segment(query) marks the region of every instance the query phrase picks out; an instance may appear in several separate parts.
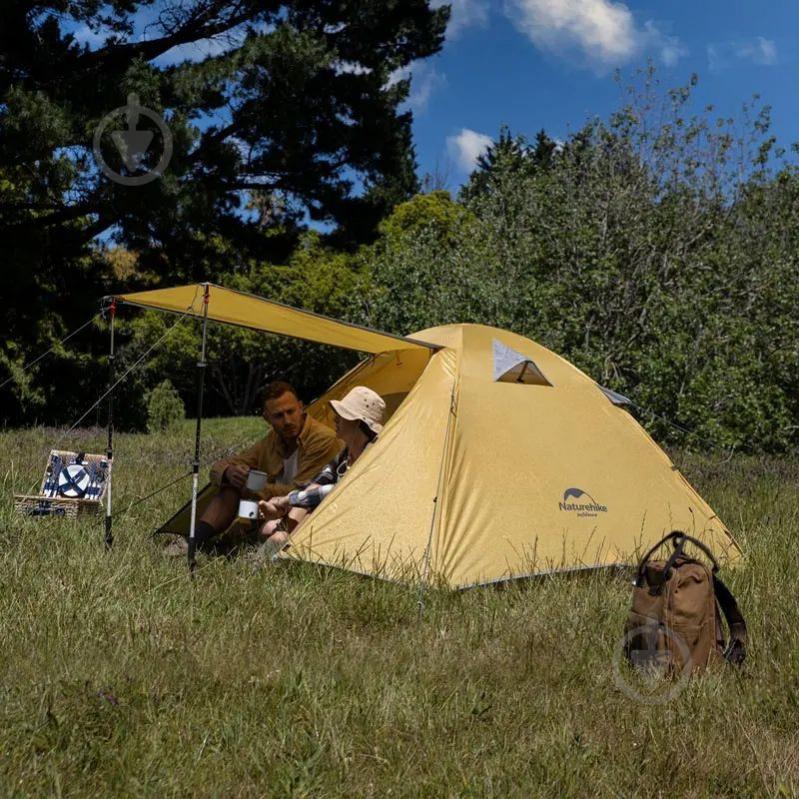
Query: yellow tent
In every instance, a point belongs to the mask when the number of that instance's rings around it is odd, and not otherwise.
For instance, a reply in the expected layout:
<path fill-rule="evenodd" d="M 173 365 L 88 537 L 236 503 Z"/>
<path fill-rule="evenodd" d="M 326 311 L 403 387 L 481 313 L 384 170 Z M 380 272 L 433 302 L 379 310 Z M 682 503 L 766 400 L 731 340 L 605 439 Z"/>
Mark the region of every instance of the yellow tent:
<path fill-rule="evenodd" d="M 427 329 L 413 336 L 442 348 L 432 356 L 391 352 L 367 360 L 347 375 L 309 409 L 318 419 L 329 420 L 328 400 L 340 397 L 354 385 L 365 384 L 390 399 L 389 407 L 396 409 L 376 443 L 369 447 L 330 496 L 297 531 L 285 556 L 337 566 L 390 579 L 421 579 L 453 587 L 463 587 L 560 570 L 572 570 L 625 563 L 673 529 L 684 529 L 708 543 L 720 556 L 735 560 L 741 552 L 725 526 L 630 414 L 593 380 L 553 352 L 519 335 L 486 326 L 466 324 Z"/>
<path fill-rule="evenodd" d="M 673 529 L 682 529 L 705 541 L 722 558 L 737 560 L 741 551 L 726 527 L 623 406 L 624 398 L 605 389 L 555 353 L 514 333 L 480 325 L 464 324 L 432 328 L 404 338 L 366 329 L 216 286 L 203 284 L 124 295 L 118 301 L 359 350 L 371 354 L 308 408 L 311 415 L 333 426 L 329 400 L 342 397 L 354 385 L 367 385 L 385 398 L 390 418 L 376 443 L 368 448 L 321 506 L 300 526 L 283 556 L 332 565 L 389 579 L 419 579 L 455 588 L 562 570 L 573 570 L 625 563 Z M 187 507 L 161 529 L 183 533 L 192 515 Z M 200 506 L 211 495 L 206 491 L 199 499 Z M 196 459 L 199 463 L 199 427 Z"/>

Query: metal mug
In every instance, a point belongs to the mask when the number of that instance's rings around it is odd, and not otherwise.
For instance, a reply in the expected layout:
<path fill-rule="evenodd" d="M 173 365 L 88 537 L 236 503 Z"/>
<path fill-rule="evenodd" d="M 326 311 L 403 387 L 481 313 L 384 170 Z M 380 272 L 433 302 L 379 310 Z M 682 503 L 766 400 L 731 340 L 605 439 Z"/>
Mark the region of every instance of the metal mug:
<path fill-rule="evenodd" d="M 251 469 L 248 474 L 246 485 L 246 490 L 256 493 L 262 490 L 265 486 L 267 482 L 268 476 L 265 472 Z"/>
<path fill-rule="evenodd" d="M 241 519 L 253 521 L 259 518 L 258 502 L 249 500 L 239 500 L 238 517 Z"/>

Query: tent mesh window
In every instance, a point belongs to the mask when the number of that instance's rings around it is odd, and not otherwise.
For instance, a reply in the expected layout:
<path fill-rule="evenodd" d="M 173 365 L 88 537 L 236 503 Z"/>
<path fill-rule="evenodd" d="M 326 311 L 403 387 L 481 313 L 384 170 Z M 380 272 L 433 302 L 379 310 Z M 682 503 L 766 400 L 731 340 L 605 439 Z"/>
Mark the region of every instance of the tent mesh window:
<path fill-rule="evenodd" d="M 512 349 L 496 339 L 493 339 L 493 375 L 496 382 L 529 384 L 533 385 L 552 386 L 536 364 L 528 357 Z"/>

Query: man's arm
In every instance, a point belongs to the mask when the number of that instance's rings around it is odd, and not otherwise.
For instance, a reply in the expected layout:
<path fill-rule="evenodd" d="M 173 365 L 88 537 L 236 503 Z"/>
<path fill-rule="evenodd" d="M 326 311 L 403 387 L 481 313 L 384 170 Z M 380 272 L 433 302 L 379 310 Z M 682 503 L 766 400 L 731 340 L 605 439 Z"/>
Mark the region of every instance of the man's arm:
<path fill-rule="evenodd" d="M 224 475 L 229 466 L 241 466 L 247 469 L 255 469 L 258 465 L 261 459 L 262 448 L 266 446 L 266 439 L 264 439 L 240 453 L 229 458 L 218 461 L 212 466 L 210 473 L 211 482 L 220 487 L 224 481 Z"/>

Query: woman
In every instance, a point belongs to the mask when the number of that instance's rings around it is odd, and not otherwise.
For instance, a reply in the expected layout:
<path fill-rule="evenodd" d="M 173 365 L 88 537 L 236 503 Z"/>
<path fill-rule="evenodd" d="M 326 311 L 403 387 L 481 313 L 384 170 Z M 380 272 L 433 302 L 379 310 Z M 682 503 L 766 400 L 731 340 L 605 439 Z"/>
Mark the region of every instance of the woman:
<path fill-rule="evenodd" d="M 307 487 L 259 503 L 260 514 L 265 521 L 260 533 L 276 551 L 285 546 L 291 533 L 296 527 L 333 489 L 340 479 L 377 437 L 382 428 L 385 411 L 385 402 L 375 391 L 363 386 L 356 386 L 341 400 L 331 400 L 330 404 L 334 412 L 337 436 L 344 441 L 346 447 L 314 479 Z M 287 529 L 277 529 L 282 525 Z"/>

